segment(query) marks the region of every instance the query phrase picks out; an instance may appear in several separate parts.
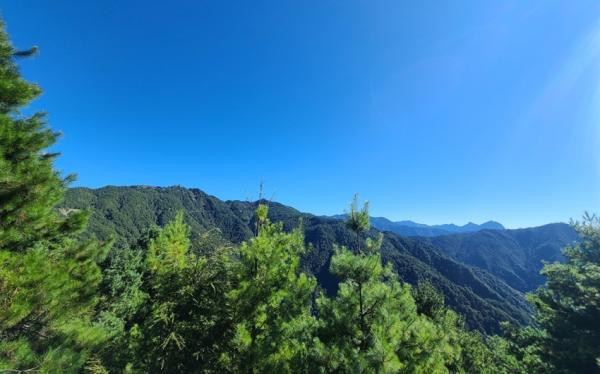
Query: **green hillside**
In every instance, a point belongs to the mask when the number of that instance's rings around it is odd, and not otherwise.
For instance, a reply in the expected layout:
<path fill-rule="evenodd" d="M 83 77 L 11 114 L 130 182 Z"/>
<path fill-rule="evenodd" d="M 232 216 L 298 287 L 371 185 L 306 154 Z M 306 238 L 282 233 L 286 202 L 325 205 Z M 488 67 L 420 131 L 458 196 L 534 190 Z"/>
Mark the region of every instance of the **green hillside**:
<path fill-rule="evenodd" d="M 161 226 L 175 218 L 177 212 L 182 209 L 185 213 L 185 220 L 192 230 L 192 242 L 203 232 L 216 228 L 220 231 L 222 238 L 236 244 L 251 237 L 254 224 L 254 214 L 256 203 L 237 201 L 222 201 L 199 190 L 180 187 L 169 187 L 165 188 L 140 186 L 124 187 L 109 186 L 99 189 L 77 188 L 69 190 L 61 207 L 65 209 L 91 209 L 92 213 L 88 231 L 101 239 L 108 239 L 113 235 L 116 240 L 115 248 L 123 248 L 136 242 L 145 230 L 155 225 Z M 501 280 L 484 271 L 461 263 L 445 255 L 424 240 L 402 237 L 393 233 L 386 233 L 381 251 L 384 261 L 390 262 L 403 280 L 412 284 L 428 280 L 445 293 L 447 304 L 465 316 L 469 327 L 490 333 L 499 332 L 499 323 L 505 320 L 522 325 L 528 321 L 529 309 L 521 294 L 508 286 Z M 340 220 L 314 216 L 277 203 L 269 203 L 269 218 L 275 222 L 283 222 L 285 230 L 297 227 L 302 217 L 306 241 L 313 249 L 303 258 L 303 267 L 317 276 L 318 283 L 331 294 L 335 293 L 337 281 L 328 270 L 334 244 L 354 246 L 354 237 Z M 371 230 L 372 237 L 377 231 Z"/>

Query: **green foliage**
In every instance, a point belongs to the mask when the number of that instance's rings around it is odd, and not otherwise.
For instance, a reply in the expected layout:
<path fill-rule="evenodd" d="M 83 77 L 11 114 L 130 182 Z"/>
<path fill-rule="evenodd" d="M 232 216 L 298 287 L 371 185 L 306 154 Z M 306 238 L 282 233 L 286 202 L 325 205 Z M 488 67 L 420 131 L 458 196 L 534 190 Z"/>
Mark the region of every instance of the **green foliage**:
<path fill-rule="evenodd" d="M 205 245 L 207 238 L 200 238 L 208 232 L 222 244 L 237 243 L 251 239 L 256 231 L 256 203 L 237 201 L 222 201 L 196 189 L 187 189 L 180 187 L 107 187 L 96 189 L 77 188 L 69 190 L 62 208 L 67 209 L 93 209 L 88 232 L 101 238 L 109 238 L 112 231 L 117 235 L 115 253 L 124 248 L 134 246 L 141 235 L 152 225 L 163 226 L 175 218 L 178 209 L 184 210 L 186 223 L 190 226 L 191 249 L 195 253 L 208 253 L 200 247 Z M 465 316 L 467 327 L 489 333 L 500 333 L 500 322 L 507 321 L 519 325 L 526 324 L 531 310 L 521 294 L 487 272 L 468 266 L 445 255 L 421 238 L 406 238 L 393 233 L 385 232 L 382 239 L 381 250 L 382 261 L 391 263 L 402 280 L 415 285 L 424 280 L 430 280 L 433 285 L 444 294 L 448 306 Z M 308 274 L 314 274 L 319 284 L 331 296 L 337 288 L 338 279 L 329 273 L 330 260 L 335 244 L 357 249 L 357 236 L 341 221 L 304 214 L 290 207 L 269 201 L 268 218 L 273 222 L 282 222 L 284 231 L 290 231 L 298 227 L 298 222 L 302 219 L 307 250 L 301 259 L 301 269 Z M 360 237 L 373 241 L 373 246 L 377 246 L 378 233 L 372 229 L 362 233 Z M 548 242 L 553 243 L 554 236 L 548 241 L 541 235 L 532 235 L 532 246 L 540 246 Z M 361 239 L 361 250 L 368 245 Z"/>
<path fill-rule="evenodd" d="M 348 213 L 346 221 L 346 227 L 352 231 L 356 234 L 356 249 L 360 251 L 360 235 L 364 232 L 370 229 L 370 218 L 368 208 L 368 202 L 365 202 L 362 209 L 358 210 L 358 195 L 354 195 L 353 201 L 350 206 L 350 210 Z"/>
<path fill-rule="evenodd" d="M 213 365 L 217 357 L 209 358 L 211 348 L 210 340 L 215 321 L 215 311 L 224 306 L 222 295 L 223 288 L 218 268 L 209 269 L 209 259 L 197 257 L 189 251 L 188 228 L 183 222 L 183 216 L 180 212 L 173 222 L 163 228 L 157 238 L 149 242 L 147 264 L 149 274 L 146 286 L 152 302 L 145 311 L 145 320 L 140 326 L 137 355 L 137 359 L 141 359 L 144 369 L 151 372 L 179 371 L 185 372 L 202 365 Z"/>
<path fill-rule="evenodd" d="M 52 165 L 57 155 L 46 151 L 56 140 L 57 134 L 47 128 L 44 115 L 40 112 L 28 117 L 19 115 L 18 108 L 27 104 L 41 92 L 39 87 L 22 79 L 13 60 L 14 55 L 24 56 L 30 53 L 19 53 L 12 47 L 2 25 L 0 25 L 0 371 L 21 370 L 47 372 L 76 372 L 83 367 L 107 335 L 102 326 L 92 322 L 97 299 L 96 290 L 101 280 L 101 273 L 97 263 L 102 260 L 108 248 L 95 241 L 82 242 L 78 237 L 87 220 L 87 212 L 58 212 L 54 207 L 62 200 L 67 184 L 73 177 L 62 179 Z"/>
<path fill-rule="evenodd" d="M 556 371 L 551 363 L 543 357 L 543 342 L 546 338 L 546 332 L 536 327 L 530 326 L 522 328 L 515 327 L 508 324 L 503 325 L 505 338 L 503 346 L 506 352 L 512 356 L 519 362 L 521 368 L 523 373 L 544 373 Z"/>
<path fill-rule="evenodd" d="M 435 323 L 439 331 L 443 332 L 440 337 L 448 346 L 453 348 L 455 354 L 446 364 L 450 372 L 467 373 L 502 373 L 506 374 L 519 373 L 527 373 L 531 367 L 524 364 L 523 357 L 515 354 L 515 346 L 511 341 L 495 335 L 486 337 L 477 331 L 469 331 L 465 329 L 464 320 L 453 311 L 444 307 L 444 297 L 428 280 L 419 284 L 417 289 L 413 291 L 418 311 L 421 315 L 425 316 Z"/>
<path fill-rule="evenodd" d="M 308 350 L 312 341 L 312 326 L 316 323 L 310 312 L 311 298 L 315 285 L 315 280 L 299 272 L 300 256 L 305 250 L 301 230 L 285 234 L 280 224 L 272 224 L 266 217 L 266 207 L 257 208 L 258 235 L 232 252 L 231 248 L 220 246 L 196 255 L 190 251 L 189 228 L 184 222 L 182 213 L 163 228 L 149 232 L 148 238 L 140 241 L 142 250 L 133 249 L 113 258 L 106 272 L 106 311 L 101 314 L 102 320 L 114 334 L 103 356 L 103 365 L 112 371 L 157 372 L 237 372 L 251 369 L 257 372 L 290 372 L 307 365 Z"/>
<path fill-rule="evenodd" d="M 304 239 L 300 228 L 288 233 L 284 232 L 281 224 L 272 224 L 267 217 L 267 206 L 260 204 L 257 209 L 257 236 L 239 247 L 238 260 L 233 270 L 233 279 L 235 286 L 226 296 L 231 306 L 235 328 L 234 350 L 224 357 L 232 371 L 269 372 L 291 372 L 307 365 L 308 348 L 312 340 L 311 331 L 315 323 L 310 311 L 311 297 L 316 285 L 315 279 L 299 272 L 300 256 L 305 252 Z"/>
<path fill-rule="evenodd" d="M 444 295 L 436 289 L 430 281 L 425 281 L 418 284 L 417 288 L 413 288 L 413 294 L 417 307 L 417 311 L 419 314 L 423 314 L 433 319 L 437 319 L 441 314 L 445 312 L 444 301 Z"/>
<path fill-rule="evenodd" d="M 453 345 L 460 347 L 461 354 L 459 359 L 451 367 L 451 372 L 466 373 L 505 374 L 528 373 L 521 364 L 510 351 L 508 341 L 498 336 L 486 337 L 480 333 L 475 331 L 467 331 L 461 328 L 460 323 L 453 327 L 454 335 Z"/>
<path fill-rule="evenodd" d="M 57 154 L 45 152 L 47 148 L 55 143 L 58 134 L 47 128 L 44 113 L 37 113 L 28 117 L 19 115 L 19 108 L 28 104 L 42 92 L 37 85 L 28 82 L 21 78 L 13 57 L 17 52 L 12 46 L 4 29 L 4 25 L 0 23 L 0 203 L 0 248 L 9 248 L 14 251 L 25 250 L 41 240 L 51 241 L 61 237 L 60 233 L 78 231 L 85 222 L 85 213 L 81 212 L 62 216 L 55 211 L 54 206 L 62 200 L 67 183 L 73 178 L 61 179 L 58 172 L 53 169 L 53 162 Z"/>
<path fill-rule="evenodd" d="M 179 271 L 183 271 L 192 263 L 196 261 L 195 256 L 189 252 L 190 241 L 189 238 L 189 227 L 183 223 L 183 212 L 179 212 L 174 221 L 163 228 L 157 238 L 151 241 L 148 248 L 148 255 L 147 259 L 149 271 L 159 274 L 165 273 L 170 274 Z"/>
<path fill-rule="evenodd" d="M 363 208 L 359 210 L 358 207 L 358 195 L 355 195 L 351 204 L 346 221 L 346 224 L 348 228 L 356 233 L 361 233 L 370 229 L 370 221 L 368 209 L 368 202 L 365 202 Z"/>
<path fill-rule="evenodd" d="M 341 280 L 336 297 L 331 299 L 323 294 L 317 301 L 317 310 L 319 317 L 318 344 L 315 350 L 315 361 L 326 372 L 353 372 L 357 373 L 372 372 L 392 373 L 397 372 L 426 373 L 447 372 L 447 365 L 457 359 L 459 352 L 453 349 L 447 335 L 432 320 L 418 315 L 415 303 L 411 295 L 410 286 L 401 284 L 390 266 L 383 266 L 378 249 L 371 241 L 367 247 L 369 251 L 354 253 L 343 247 L 337 247 L 331 261 L 330 271 Z M 375 242 L 381 243 L 380 239 Z"/>
<path fill-rule="evenodd" d="M 575 373 L 584 372 L 588 373 L 600 371 L 596 361 L 600 355 L 600 218 L 586 214 L 582 223 L 575 223 L 574 226 L 581 237 L 581 242 L 565 249 L 566 263 L 546 264 L 541 272 L 547 277 L 547 284 L 529 297 L 536 310 L 535 320 L 544 333 L 535 336 L 541 345 L 541 355 L 543 360 L 552 364 L 554 372 Z"/>
<path fill-rule="evenodd" d="M 61 217 L 54 211 L 54 207 L 62 198 L 66 183 L 51 166 L 56 155 L 43 152 L 54 143 L 58 135 L 46 127 L 44 116 L 41 112 L 28 117 L 20 117 L 17 109 L 33 100 L 41 91 L 38 86 L 27 82 L 20 77 L 18 69 L 13 60 L 14 50 L 3 27 L 0 23 L 0 203 L 0 248 L 9 248 L 14 251 L 24 250 L 44 238 L 50 239 L 70 225 L 68 221 L 74 220 L 78 215 L 65 218 Z M 76 228 L 81 227 L 72 222 Z"/>
<path fill-rule="evenodd" d="M 103 365 L 112 371 L 119 372 L 128 365 L 135 361 L 136 337 L 139 330 L 137 323 L 140 312 L 145 304 L 151 301 L 144 289 L 144 277 L 146 273 L 145 254 L 145 249 L 137 248 L 128 248 L 116 252 L 110 259 L 104 271 L 104 276 L 101 289 L 103 298 L 99 306 L 100 311 L 98 319 L 108 332 L 109 337 L 100 354 Z"/>
<path fill-rule="evenodd" d="M 318 347 L 316 361 L 325 368 L 326 372 L 336 371 L 343 372 L 401 372 L 424 373 L 446 372 L 449 365 L 458 358 L 460 352 L 451 345 L 450 336 L 432 320 L 417 314 L 417 310 L 408 285 L 401 285 L 390 266 L 382 266 L 379 254 L 354 254 L 344 248 L 338 248 L 332 260 L 331 269 L 340 279 L 341 283 L 337 296 L 332 299 L 322 295 L 317 301 L 317 309 L 320 319 L 318 335 L 321 343 Z"/>
<path fill-rule="evenodd" d="M 233 327 L 225 295 L 230 288 L 229 279 L 230 257 L 229 248 L 214 248 L 209 254 L 199 255 L 190 252 L 189 227 L 184 222 L 181 211 L 174 220 L 161 229 L 152 229 L 140 243 L 140 249 L 131 249 L 113 258 L 107 272 L 106 293 L 108 294 L 105 312 L 101 314 L 103 322 L 112 328 L 113 336 L 103 355 L 104 365 L 113 371 L 148 372 L 220 372 L 222 368 L 221 357 L 233 336 Z"/>

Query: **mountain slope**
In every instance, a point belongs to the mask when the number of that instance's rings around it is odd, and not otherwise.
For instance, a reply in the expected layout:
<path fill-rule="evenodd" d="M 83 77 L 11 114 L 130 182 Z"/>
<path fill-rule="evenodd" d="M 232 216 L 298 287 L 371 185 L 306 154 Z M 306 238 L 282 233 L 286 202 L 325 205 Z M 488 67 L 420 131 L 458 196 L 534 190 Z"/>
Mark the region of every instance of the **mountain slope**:
<path fill-rule="evenodd" d="M 99 189 L 76 188 L 69 191 L 61 207 L 71 209 L 92 209 L 89 231 L 101 238 L 108 238 L 113 231 L 117 237 L 116 249 L 134 242 L 144 230 L 153 225 L 161 225 L 172 219 L 178 210 L 183 209 L 194 236 L 212 228 L 218 228 L 226 240 L 237 243 L 252 236 L 255 203 L 236 201 L 222 201 L 199 190 L 179 187 L 160 188 L 150 187 L 107 187 Z M 469 326 L 488 332 L 497 332 L 499 322 L 507 320 L 516 323 L 527 323 L 529 310 L 521 294 L 487 272 L 461 263 L 449 257 L 421 238 L 405 238 L 393 233 L 386 233 L 382 249 L 383 260 L 391 262 L 402 279 L 413 284 L 428 279 L 445 294 L 448 305 L 465 316 Z M 312 248 L 302 261 L 306 270 L 316 275 L 320 285 L 330 293 L 335 293 L 338 281 L 327 271 L 334 244 L 352 246 L 356 242 L 353 233 L 347 229 L 342 221 L 305 214 L 279 203 L 270 203 L 270 218 L 274 221 L 282 221 L 286 230 L 296 227 L 302 217 L 307 242 Z M 372 230 L 367 235 L 375 235 L 377 230 Z"/>
<path fill-rule="evenodd" d="M 571 226 L 563 223 L 556 223 L 533 228 L 510 230 L 485 230 L 477 232 L 434 237 L 423 239 L 429 242 L 451 257 L 461 262 L 484 269 L 495 275 L 514 288 L 524 292 L 532 290 L 544 283 L 544 278 L 539 273 L 542 267 L 542 261 L 554 262 L 562 260 L 561 249 L 578 239 L 576 232 Z"/>
<path fill-rule="evenodd" d="M 184 210 L 186 214 L 186 222 L 190 225 L 193 235 L 217 226 L 221 230 L 223 237 L 232 242 L 240 242 L 250 237 L 252 233 L 246 223 L 224 202 L 197 189 L 188 189 L 176 187 L 168 188 L 159 188 L 143 186 L 120 187 L 108 186 L 100 189 L 76 188 L 68 190 L 62 206 L 72 209 L 92 209 L 92 215 L 89 224 L 89 230 L 101 239 L 108 239 L 112 234 L 116 234 L 116 243 L 117 247 L 128 245 L 136 241 L 144 231 L 154 225 L 162 226 L 173 219 L 179 210 Z"/>

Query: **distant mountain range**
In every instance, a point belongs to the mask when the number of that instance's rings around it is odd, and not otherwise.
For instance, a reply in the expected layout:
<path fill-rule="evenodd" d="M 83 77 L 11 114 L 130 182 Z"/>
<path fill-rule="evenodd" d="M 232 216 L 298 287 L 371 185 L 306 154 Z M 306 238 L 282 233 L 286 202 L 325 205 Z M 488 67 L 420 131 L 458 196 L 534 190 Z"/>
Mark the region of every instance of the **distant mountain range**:
<path fill-rule="evenodd" d="M 493 274 L 517 290 L 524 292 L 532 291 L 544 283 L 545 278 L 539 274 L 544 262 L 563 261 L 562 249 L 578 239 L 577 235 L 572 227 L 564 223 L 556 223 L 530 228 L 509 230 L 496 221 L 489 221 L 479 225 L 470 222 L 462 227 L 454 224 L 430 225 L 418 223 L 408 220 L 395 222 L 383 217 L 371 217 L 371 225 L 381 231 L 393 232 L 403 236 L 420 237 L 437 248 L 450 257 L 463 263 L 481 268 Z M 333 216 L 334 219 L 346 219 L 346 214 Z"/>
<path fill-rule="evenodd" d="M 541 260 L 553 261 L 560 258 L 560 248 L 575 239 L 576 235 L 570 226 L 563 224 L 545 226 L 523 230 L 482 230 L 477 232 L 425 237 L 407 237 L 380 225 L 383 220 L 375 217 L 372 230 L 365 234 L 373 237 L 380 230 L 384 231 L 384 240 L 381 250 L 383 260 L 390 263 L 403 281 L 413 284 L 428 280 L 445 295 L 446 303 L 466 318 L 468 326 L 489 333 L 499 332 L 499 322 L 508 321 L 518 324 L 528 324 L 530 310 L 521 293 L 538 285 L 541 278 L 536 278 L 535 272 L 541 267 Z M 237 201 L 223 201 L 200 190 L 180 187 L 149 187 L 145 186 L 117 187 L 110 186 L 98 189 L 76 188 L 68 191 L 60 209 L 92 209 L 88 232 L 104 240 L 113 237 L 115 241 L 114 250 L 134 244 L 152 225 L 163 225 L 173 219 L 178 211 L 184 210 L 186 222 L 191 226 L 192 243 L 202 233 L 216 228 L 224 240 L 235 244 L 253 237 L 255 202 Z M 355 237 L 339 218 L 315 216 L 278 203 L 268 202 L 270 220 L 282 222 L 285 229 L 297 228 L 302 218 L 306 241 L 310 249 L 303 259 L 303 269 L 315 275 L 319 284 L 329 293 L 336 293 L 338 280 L 328 272 L 329 262 L 335 244 L 351 247 L 356 243 Z M 430 227 L 429 230 L 444 230 L 439 227 Z M 466 225 L 468 231 L 474 225 Z"/>
<path fill-rule="evenodd" d="M 414 236 L 431 237 L 459 233 L 463 233 L 476 232 L 482 230 L 503 230 L 506 228 L 501 224 L 494 221 L 489 221 L 479 225 L 471 222 L 461 226 L 453 224 L 432 225 L 428 225 L 408 220 L 400 221 L 392 221 L 384 217 L 371 217 L 371 222 L 372 226 L 381 231 L 390 231 L 405 236 Z M 331 217 L 337 219 L 346 219 L 346 214 L 338 214 Z"/>

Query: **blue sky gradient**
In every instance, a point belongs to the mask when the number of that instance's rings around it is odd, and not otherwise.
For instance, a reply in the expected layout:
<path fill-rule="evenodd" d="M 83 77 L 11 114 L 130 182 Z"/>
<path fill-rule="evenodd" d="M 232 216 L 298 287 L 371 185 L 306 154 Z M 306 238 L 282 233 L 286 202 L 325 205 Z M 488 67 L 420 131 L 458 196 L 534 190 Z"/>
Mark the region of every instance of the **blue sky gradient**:
<path fill-rule="evenodd" d="M 210 1 L 2 1 L 0 9 L 14 43 L 18 48 L 41 47 L 38 57 L 20 62 L 25 77 L 40 84 L 45 92 L 28 110 L 47 110 L 51 126 L 65 133 L 56 149 L 62 152 L 59 169 L 79 174 L 77 185 L 95 187 L 107 185 L 179 185 L 197 187 L 226 200 L 255 198 L 259 183 L 263 179 L 268 197 L 318 215 L 342 212 L 355 192 L 371 201 L 373 215 L 431 223 L 497 220 L 509 227 L 522 227 L 577 218 L 586 210 L 600 212 L 600 2 L 593 0 L 557 1 L 255 1 L 249 2 Z"/>

